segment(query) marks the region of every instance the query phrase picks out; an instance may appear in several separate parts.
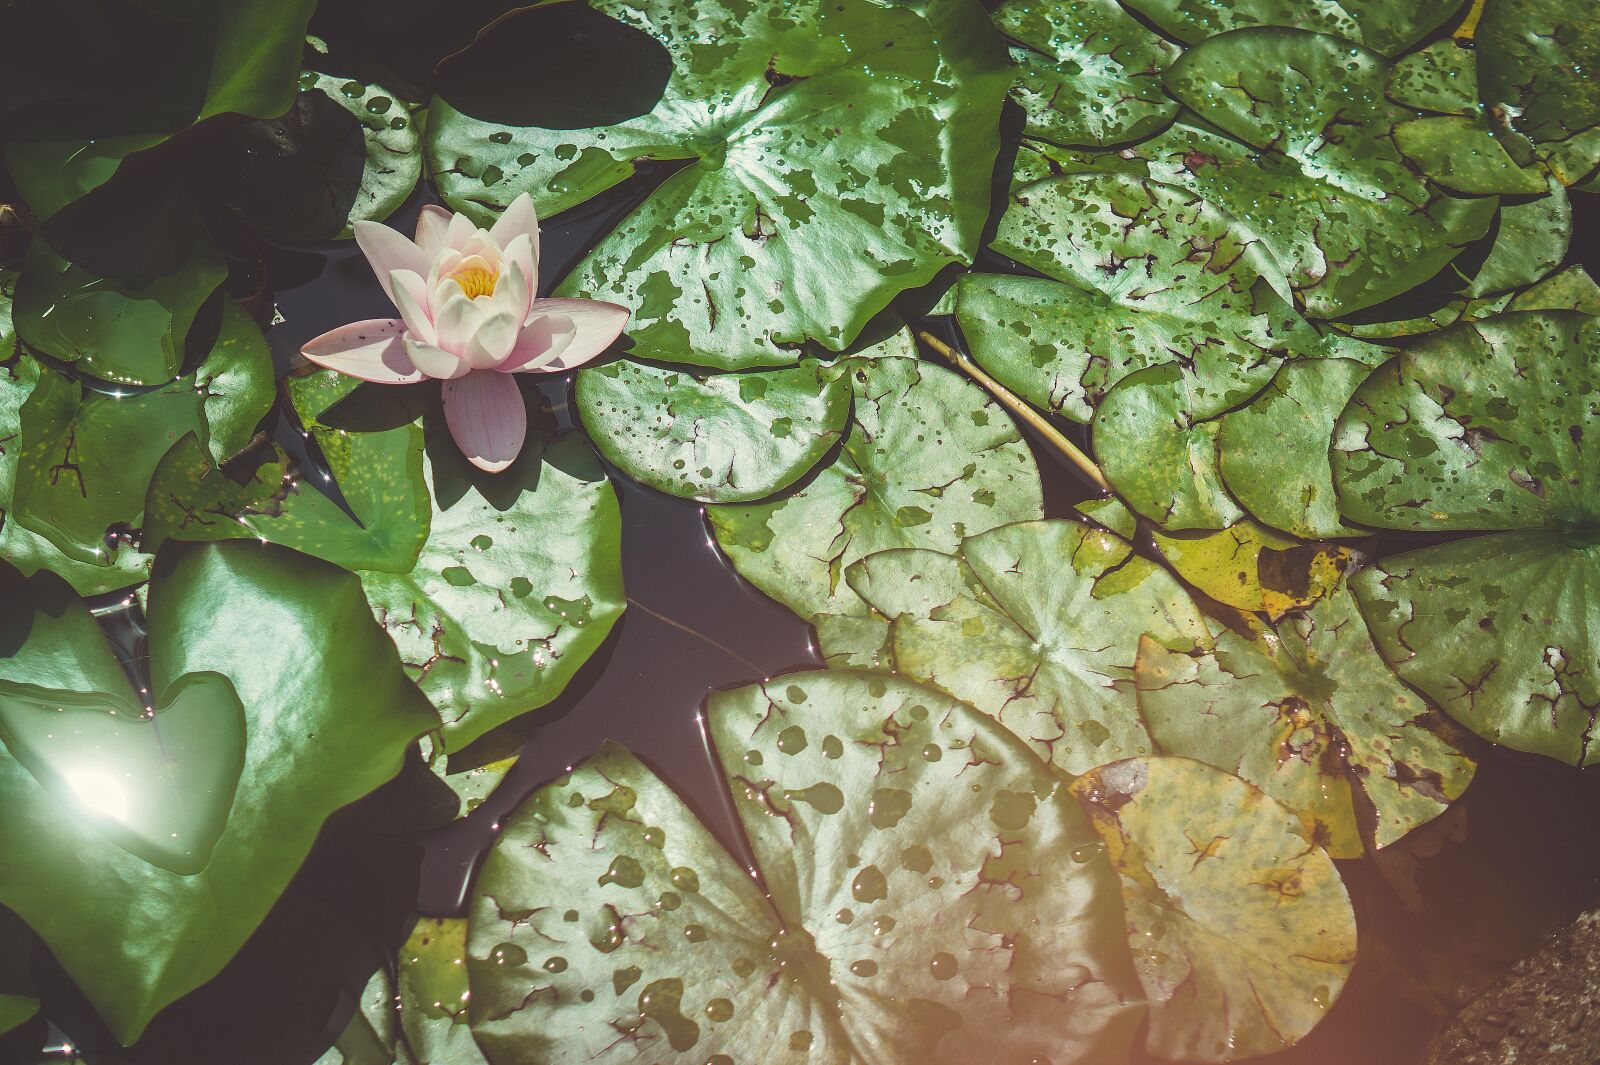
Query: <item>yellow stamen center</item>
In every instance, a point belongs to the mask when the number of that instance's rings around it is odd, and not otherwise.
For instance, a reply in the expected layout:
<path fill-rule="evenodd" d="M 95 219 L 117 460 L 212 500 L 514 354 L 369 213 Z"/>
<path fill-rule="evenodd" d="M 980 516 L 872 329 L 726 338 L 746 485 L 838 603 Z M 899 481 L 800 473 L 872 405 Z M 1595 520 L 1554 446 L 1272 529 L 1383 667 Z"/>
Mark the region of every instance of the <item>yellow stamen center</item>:
<path fill-rule="evenodd" d="M 498 278 L 498 272 L 478 265 L 456 272 L 452 278 L 469 299 L 494 294 Z"/>

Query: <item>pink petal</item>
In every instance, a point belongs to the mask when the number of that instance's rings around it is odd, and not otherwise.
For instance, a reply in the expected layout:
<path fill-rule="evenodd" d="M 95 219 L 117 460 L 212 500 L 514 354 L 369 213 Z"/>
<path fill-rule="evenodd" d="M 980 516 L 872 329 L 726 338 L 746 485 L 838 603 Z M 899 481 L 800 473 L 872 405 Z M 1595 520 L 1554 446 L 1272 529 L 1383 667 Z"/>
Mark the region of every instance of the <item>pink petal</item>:
<path fill-rule="evenodd" d="M 363 220 L 353 224 L 356 242 L 368 260 L 386 294 L 394 302 L 390 276 L 396 270 L 408 270 L 425 276 L 429 269 L 429 259 L 420 248 L 396 230 L 379 223 Z"/>
<path fill-rule="evenodd" d="M 463 213 L 456 213 L 451 217 L 447 229 L 445 243 L 447 247 L 459 251 L 465 248 L 468 241 L 477 232 L 477 228 Z"/>
<path fill-rule="evenodd" d="M 568 369 L 590 361 L 611 346 L 621 334 L 627 323 L 630 312 L 620 305 L 601 301 L 571 298 L 534 299 L 530 309 L 530 316 L 559 315 L 570 320 L 576 334 L 569 345 L 558 354 L 562 369 Z"/>
<path fill-rule="evenodd" d="M 514 273 L 520 274 L 523 279 L 530 301 L 537 288 L 537 270 L 536 253 L 526 235 L 518 235 L 503 251 L 502 279 Z M 525 303 L 521 308 L 522 320 L 526 321 L 529 304 Z"/>
<path fill-rule="evenodd" d="M 445 382 L 442 389 L 445 417 L 452 435 L 464 455 L 476 466 L 490 472 L 499 472 L 511 464 L 520 452 L 526 436 L 526 411 L 520 391 L 514 378 L 491 371 L 476 371 L 456 380 Z"/>
<path fill-rule="evenodd" d="M 514 261 L 508 263 L 507 268 L 499 278 L 491 300 L 495 310 L 509 310 L 516 318 L 519 325 L 526 322 L 532 299 L 532 291 L 528 283 L 522 266 Z"/>
<path fill-rule="evenodd" d="M 403 321 L 395 319 L 379 319 L 352 323 L 323 334 L 306 343 L 300 351 L 311 362 L 366 381 L 391 384 L 411 383 L 422 380 L 424 375 L 413 362 L 402 343 L 406 327 Z"/>
<path fill-rule="evenodd" d="M 537 262 L 539 254 L 540 234 L 538 220 L 529 194 L 525 192 L 517 196 L 494 223 L 489 231 L 491 237 L 499 247 L 508 251 L 519 236 L 527 235 L 530 243 L 531 260 L 527 265 L 526 274 L 533 286 L 537 288 Z"/>
<path fill-rule="evenodd" d="M 480 321 L 477 328 L 468 340 L 462 356 L 475 370 L 493 369 L 499 366 L 511 352 L 522 329 L 520 318 L 509 310 L 488 313 Z"/>
<path fill-rule="evenodd" d="M 573 341 L 577 331 L 571 321 L 560 315 L 544 315 L 523 326 L 510 353 L 496 368 L 501 372 L 538 372 L 561 355 Z"/>
<path fill-rule="evenodd" d="M 397 270 L 392 273 L 390 279 L 395 302 L 410 334 L 416 338 L 430 344 L 436 343 L 436 331 L 427 310 L 428 301 L 426 283 L 419 274 L 408 270 Z"/>
<path fill-rule="evenodd" d="M 419 215 L 415 237 L 415 243 L 430 260 L 436 257 L 445 247 L 445 235 L 451 219 L 451 212 L 435 205 L 424 205 Z"/>
<path fill-rule="evenodd" d="M 408 336 L 404 341 L 405 351 L 418 371 L 430 378 L 445 380 L 460 378 L 470 372 L 471 367 L 455 355 L 443 349 Z"/>

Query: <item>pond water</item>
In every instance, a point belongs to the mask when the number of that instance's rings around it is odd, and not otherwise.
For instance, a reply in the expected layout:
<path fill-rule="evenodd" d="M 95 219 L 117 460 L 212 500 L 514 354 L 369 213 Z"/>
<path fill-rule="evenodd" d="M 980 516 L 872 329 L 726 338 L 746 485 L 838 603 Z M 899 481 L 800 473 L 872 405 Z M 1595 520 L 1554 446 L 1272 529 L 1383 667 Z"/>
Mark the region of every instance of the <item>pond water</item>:
<path fill-rule="evenodd" d="M 469 880 L 503 817 L 537 787 L 613 738 L 624 742 L 679 791 L 737 855 L 745 849 L 704 739 L 699 714 L 706 692 L 820 664 L 808 625 L 746 584 L 718 554 L 698 504 L 668 497 L 615 476 L 623 517 L 623 565 L 629 604 L 625 618 L 557 701 L 518 722 L 527 732 L 520 760 L 501 787 L 469 817 L 418 837 L 406 832 L 406 785 L 399 781 L 345 813 L 342 833 L 319 848 L 267 921 L 221 977 L 161 1015 L 138 1048 L 121 1051 L 62 974 L 45 974 L 52 1026 L 31 1025 L 0 1042 L 0 1062 L 71 1059 L 67 1044 L 103 1064 L 312 1063 L 344 1026 L 366 977 L 406 934 L 409 913 L 461 913 Z M 1414 833 L 1380 858 L 1340 863 L 1358 914 L 1362 950 L 1352 980 L 1321 1026 L 1294 1050 L 1258 1061 L 1275 1065 L 1410 1065 L 1420 1062 L 1445 1010 L 1461 1005 L 1463 991 L 1529 950 L 1549 928 L 1596 899 L 1600 857 L 1570 831 L 1600 815 L 1600 782 L 1550 761 L 1490 750 L 1466 798 L 1441 820 Z M 363 257 L 349 245 L 259 249 L 235 263 L 235 296 L 263 295 L 283 318 L 266 333 L 282 370 L 305 340 L 341 323 L 386 314 L 388 304 Z M 545 286 L 558 277 L 661 176 L 647 174 L 544 227 Z M 1035 443 L 1049 516 L 1065 517 L 1092 489 L 1052 451 Z M 1579 197 L 1574 253 L 1594 273 L 1600 266 L 1600 217 L 1590 197 Z M 571 426 L 568 379 L 543 384 L 552 417 Z M 1364 545 L 1378 555 L 1417 545 L 1413 538 L 1386 535 Z M 137 625 L 112 613 L 106 622 L 137 654 Z M 389 222 L 408 232 L 425 198 L 420 194 Z M 285 422 L 277 434 L 284 447 L 301 448 L 300 435 Z"/>

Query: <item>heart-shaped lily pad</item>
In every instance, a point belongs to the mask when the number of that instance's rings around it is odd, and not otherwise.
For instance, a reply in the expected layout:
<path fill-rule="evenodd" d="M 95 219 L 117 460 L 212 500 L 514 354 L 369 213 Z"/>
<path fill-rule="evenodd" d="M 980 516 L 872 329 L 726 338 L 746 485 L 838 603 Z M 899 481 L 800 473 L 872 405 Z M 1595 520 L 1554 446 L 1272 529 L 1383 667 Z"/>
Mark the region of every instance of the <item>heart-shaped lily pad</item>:
<path fill-rule="evenodd" d="M 839 365 L 854 394 L 854 420 L 834 461 L 818 471 L 804 487 L 777 502 L 715 505 L 706 510 L 719 545 L 747 580 L 800 615 L 861 613 L 866 609 L 842 577 L 847 566 L 866 555 L 896 547 L 924 547 L 949 554 L 964 537 L 1005 523 L 1041 517 L 1042 503 L 1036 463 L 1008 415 L 981 391 L 953 372 L 927 362 L 895 357 L 849 360 Z"/>
<path fill-rule="evenodd" d="M 935 685 L 985 712 L 1029 743 L 1040 757 L 1072 775 L 1121 758 L 1150 753 L 1150 740 L 1139 718 L 1131 680 L 1141 634 L 1148 634 L 1165 644 L 1186 651 L 1210 641 L 1205 622 L 1181 586 L 1161 567 L 1132 553 L 1130 546 L 1115 535 L 1066 520 L 1011 524 L 964 540 L 954 558 L 923 550 L 895 550 L 870 555 L 846 571 L 851 587 L 891 624 L 892 666 L 897 673 Z"/>
<path fill-rule="evenodd" d="M 74 692 L 0 681 L 0 734 L 11 754 L 69 809 L 86 815 L 105 835 L 139 857 L 178 874 L 191 875 L 204 870 L 227 821 L 245 757 L 245 714 L 230 681 L 220 674 L 203 672 L 181 676 L 166 689 L 157 705 L 147 712 L 128 691 Z"/>
<path fill-rule="evenodd" d="M 1591 598 L 1580 591 L 1600 579 L 1600 452 L 1590 443 L 1600 431 L 1600 319 L 1572 311 L 1525 311 L 1459 324 L 1412 347 L 1378 371 L 1357 391 L 1336 426 L 1332 459 L 1341 507 L 1347 517 L 1373 526 L 1432 532 L 1488 532 L 1492 535 L 1451 542 L 1384 559 L 1352 581 L 1381 648 L 1399 674 L 1458 720 L 1491 740 L 1580 764 L 1588 760 L 1595 706 L 1600 705 L 1600 649 Z"/>
<path fill-rule="evenodd" d="M 851 407 L 850 386 L 834 368 L 810 361 L 793 368 L 760 373 L 699 375 L 638 362 L 616 362 L 579 373 L 575 401 L 585 426 L 600 453 L 634 479 L 667 493 L 709 502 L 737 502 L 758 499 L 788 487 L 819 462 L 844 431 Z"/>
<path fill-rule="evenodd" d="M 194 546 L 164 561 L 149 593 L 149 661 L 153 692 L 167 692 L 186 675 L 211 672 L 226 677 L 243 708 L 243 762 L 231 808 L 204 870 L 185 876 L 153 864 L 105 838 L 99 825 L 53 795 L 15 758 L 0 755 L 0 903 L 22 916 L 98 1010 L 116 1038 L 131 1044 L 159 1010 L 214 977 L 254 931 L 297 870 L 329 816 L 391 778 L 421 734 L 438 726 L 438 716 L 406 676 L 393 645 L 374 621 L 355 577 L 314 559 L 252 542 Z M 60 580 L 43 573 L 27 580 L 0 566 L 5 613 L 0 618 L 0 681 L 79 693 L 120 691 L 128 681 L 84 604 Z M 180 761 L 226 744 L 227 726 L 208 721 L 193 731 L 180 729 Z M 203 772 L 183 780 L 185 800 L 198 803 Z M 93 800 L 110 805 L 111 789 L 94 784 Z M 198 698 L 209 683 L 184 697 Z"/>
<path fill-rule="evenodd" d="M 1357 858 L 1364 850 L 1353 793 L 1360 791 L 1377 814 L 1371 837 L 1376 847 L 1386 846 L 1442 813 L 1465 789 L 1474 775 L 1475 761 L 1465 752 L 1461 731 L 1395 678 L 1375 647 L 1353 597 L 1343 588 L 1252 639 L 1229 630 L 1219 633 L 1214 646 L 1178 653 L 1147 637 L 1141 643 L 1137 665 L 1138 707 L 1163 752 L 1199 759 L 1241 776 L 1301 816 L 1311 837 L 1336 857 Z"/>
<path fill-rule="evenodd" d="M 531 192 L 542 216 L 582 203 L 626 178 L 647 160 L 684 160 L 575 267 L 556 294 L 604 298 L 635 308 L 629 329 L 640 354 L 663 361 L 728 369 L 795 363 L 807 337 L 842 351 L 896 293 L 925 284 L 947 263 L 971 260 L 986 216 L 1000 110 L 1010 76 L 1003 45 L 974 0 L 938 0 L 909 4 L 862 0 L 770 0 L 683 5 L 672 0 L 596 0 L 590 5 L 542 5 L 502 20 L 456 61 L 462 69 L 507 64 L 517 75 L 495 84 L 493 105 L 461 102 L 467 87 L 446 82 L 429 109 L 427 154 L 445 202 L 482 222 L 521 192 Z M 555 83 L 574 33 L 593 43 L 586 67 Z"/>
<path fill-rule="evenodd" d="M 707 714 L 714 743 L 767 893 L 730 857 L 675 794 L 630 755 L 613 745 L 537 794 L 511 818 L 482 870 L 471 913 L 468 944 L 473 1028 L 488 1058 L 498 1064 L 650 1061 L 688 1065 L 749 1059 L 753 1048 L 768 1046 L 776 1057 L 877 1065 L 990 1060 L 1119 1060 L 1125 1057 L 1140 1013 L 1118 927 L 1117 884 L 1082 815 L 1051 771 L 1003 728 L 949 697 L 898 678 L 850 671 L 800 673 L 712 697 Z"/>
<path fill-rule="evenodd" d="M 1169 1060 L 1224 1062 L 1280 1051 L 1296 1042 L 1317 1024 L 1344 986 L 1356 954 L 1355 917 L 1340 874 L 1324 850 L 1308 840 L 1298 817 L 1246 782 L 1208 765 L 1182 758 L 1140 758 L 1106 765 L 1079 778 L 1070 787 L 1099 833 L 1122 881 L 1128 939 L 1150 1006 L 1147 1048 Z"/>

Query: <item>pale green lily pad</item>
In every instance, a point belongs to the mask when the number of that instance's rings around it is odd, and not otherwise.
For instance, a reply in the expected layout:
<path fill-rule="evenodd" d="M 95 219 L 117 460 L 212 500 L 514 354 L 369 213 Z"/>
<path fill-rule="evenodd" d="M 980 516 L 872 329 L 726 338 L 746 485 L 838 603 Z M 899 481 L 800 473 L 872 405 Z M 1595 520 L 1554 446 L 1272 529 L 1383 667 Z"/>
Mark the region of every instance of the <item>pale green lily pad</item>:
<path fill-rule="evenodd" d="M 1037 464 L 1008 415 L 981 390 L 948 369 L 911 359 L 848 360 L 840 365 L 854 395 L 854 419 L 835 461 L 821 469 L 802 489 L 774 503 L 713 505 L 706 510 L 718 543 L 742 575 L 766 593 L 805 618 L 824 613 L 859 614 L 865 607 L 843 579 L 845 568 L 871 553 L 898 547 L 923 547 L 949 554 L 963 538 L 1006 523 L 1042 517 L 1042 499 Z"/>
<path fill-rule="evenodd" d="M 501 102 L 523 108 L 517 124 L 478 119 L 452 105 L 450 85 L 430 107 L 426 155 L 446 203 L 482 223 L 522 192 L 531 193 L 542 217 L 581 204 L 628 177 L 642 160 L 685 160 L 575 267 L 556 294 L 609 299 L 634 309 L 629 329 L 639 355 L 664 361 L 726 369 L 793 364 L 807 338 L 841 351 L 898 292 L 923 285 L 948 263 L 970 261 L 986 218 L 1000 107 L 1011 75 L 1003 45 L 974 0 L 881 3 L 876 0 L 743 0 L 686 6 L 668 0 L 593 0 L 594 17 L 564 5 L 548 5 L 504 19 L 457 61 L 466 64 L 499 33 L 561 34 L 569 22 L 598 37 L 637 37 L 620 69 L 596 54 L 607 81 L 582 100 L 540 78 L 544 65 L 518 54 L 520 74 L 497 89 Z M 662 85 L 648 82 L 661 51 L 671 72 Z"/>
<path fill-rule="evenodd" d="M 698 374 L 633 362 L 614 362 L 578 374 L 575 405 L 599 453 L 634 479 L 669 494 L 711 502 L 740 502 L 758 499 L 787 488 L 817 464 L 844 432 L 851 406 L 850 386 L 831 367 L 808 361 L 793 369 L 741 374 Z"/>
<path fill-rule="evenodd" d="M 1210 640 L 1205 621 L 1183 588 L 1163 568 L 1134 554 L 1125 540 L 1074 521 L 1039 521 L 1005 526 L 963 541 L 957 557 L 940 560 L 925 551 L 890 551 L 869 556 L 847 571 L 851 586 L 882 615 L 892 620 L 893 665 L 896 673 L 932 684 L 992 716 L 1023 740 L 1043 759 L 1072 775 L 1124 757 L 1150 753 L 1149 738 L 1139 718 L 1131 682 L 1140 637 L 1147 633 L 1171 647 L 1187 650 Z"/>
<path fill-rule="evenodd" d="M 396 1011 L 396 991 L 392 974 L 387 967 L 380 967 L 371 976 L 359 996 L 357 1008 L 335 1041 L 312 1065 L 418 1065 L 400 1042 Z"/>
<path fill-rule="evenodd" d="M 1493 198 L 1455 199 L 1411 172 L 1390 136 L 1395 126 L 1416 115 L 1383 96 L 1391 65 L 1383 56 L 1333 37 L 1294 29 L 1246 29 L 1208 40 L 1187 51 L 1166 73 L 1167 89 L 1227 137 L 1180 124 L 1137 150 L 1149 160 L 1151 177 L 1194 189 L 1256 231 L 1287 270 L 1291 284 L 1313 317 L 1338 317 L 1369 307 L 1424 282 L 1487 230 L 1496 206 Z"/>
<path fill-rule="evenodd" d="M 1493 243 L 1488 255 L 1463 291 L 1468 297 L 1479 297 L 1501 293 L 1533 284 L 1558 268 L 1566 257 L 1573 232 L 1573 213 L 1569 195 L 1557 180 L 1548 178 L 1548 192 L 1534 199 L 1502 204 Z"/>
<path fill-rule="evenodd" d="M 1596 20 L 1591 9 L 1557 0 L 1493 0 L 1485 5 L 1474 36 L 1481 98 L 1492 114 L 1499 115 L 1517 133 L 1545 147 L 1589 134 L 1600 125 L 1600 90 L 1592 74 L 1600 65 L 1600 20 Z"/>
<path fill-rule="evenodd" d="M 1582 266 L 1571 266 L 1514 295 L 1506 310 L 1519 311 L 1548 310 L 1571 310 L 1600 316 L 1600 288 Z"/>
<path fill-rule="evenodd" d="M 1425 176 L 1444 187 L 1461 193 L 1525 195 L 1543 193 L 1546 179 L 1536 171 L 1522 168 L 1508 153 L 1486 121 L 1476 115 L 1445 115 L 1424 117 L 1399 122 L 1394 128 L 1395 143 Z"/>
<path fill-rule="evenodd" d="M 1284 365 L 1265 390 L 1248 405 L 1223 417 L 1219 434 L 1220 470 L 1231 493 L 1259 522 L 1309 540 L 1360 535 L 1362 531 L 1341 520 L 1328 454 L 1335 423 L 1350 397 L 1371 372 L 1371 361 L 1381 360 L 1388 352 L 1374 346 L 1368 359 L 1335 358 L 1294 362 Z"/>
<path fill-rule="evenodd" d="M 797 674 L 713 697 L 707 714 L 716 749 L 770 897 L 734 862 L 674 794 L 625 751 L 610 745 L 570 775 L 543 789 L 511 820 L 483 870 L 470 924 L 471 1016 L 480 1044 L 496 1064 L 652 1061 L 698 1065 L 748 1059 L 753 1047 L 770 1046 L 774 1055 L 848 1065 L 1017 1059 L 1115 1060 L 1127 1055 L 1140 1012 L 1118 926 L 1115 880 L 1082 816 L 1052 773 L 1004 730 L 949 697 L 897 678 L 845 670 Z"/>
<path fill-rule="evenodd" d="M 1076 510 L 1084 514 L 1103 527 L 1126 540 L 1132 540 L 1138 532 L 1138 518 L 1116 496 L 1106 496 L 1101 498 L 1086 500 L 1075 505 Z"/>
<path fill-rule="evenodd" d="M 1353 560 L 1348 548 L 1325 544 L 1307 543 L 1278 533 L 1247 519 L 1231 527 L 1199 537 L 1177 538 L 1155 531 L 1153 539 L 1172 568 L 1189 583 L 1217 601 L 1243 611 L 1263 614 L 1275 621 L 1289 611 L 1308 607 L 1340 584 L 1342 575 Z"/>
<path fill-rule="evenodd" d="M 467 1019 L 470 994 L 466 957 L 467 920 L 460 918 L 438 918 L 420 917 L 398 955 L 398 990 L 404 1047 L 419 1065 L 484 1065 L 486 1060 L 474 1041 Z"/>
<path fill-rule="evenodd" d="M 258 328 L 240 307 L 224 303 L 221 333 L 208 356 L 195 373 L 149 391 L 130 393 L 90 391 L 62 374 L 44 369 L 20 411 L 20 445 L 17 452 L 12 512 L 6 517 L 41 535 L 73 561 L 112 568 L 117 551 L 106 542 L 107 530 L 118 524 L 138 525 L 143 512 L 146 490 L 160 460 L 188 432 L 200 435 L 213 459 L 223 459 L 242 449 L 270 408 L 273 397 L 273 370 L 267 346 Z"/>
<path fill-rule="evenodd" d="M 1386 54 L 1400 53 L 1435 29 L 1460 7 L 1460 0 L 1329 0 L 1310 4 L 1299 0 L 1232 0 L 1226 3 L 1195 3 L 1188 0 L 1129 0 L 1128 6 L 1149 18 L 1162 30 L 1184 42 L 1194 44 L 1227 31 L 1259 26 L 1298 28 L 1349 40 Z"/>
<path fill-rule="evenodd" d="M 1008 0 L 993 12 L 994 23 L 1017 45 L 1010 49 L 1017 76 L 1011 93 L 1027 114 L 1026 134 L 1064 145 L 1101 145 L 1142 139 L 1167 125 L 1177 115 L 1178 105 L 1162 90 L 1161 73 L 1180 51 L 1129 15 L 1115 0 Z"/>
<path fill-rule="evenodd" d="M 15 1029 L 34 1017 L 39 1012 L 39 1000 L 33 996 L 0 994 L 0 1036 Z"/>
<path fill-rule="evenodd" d="M 1253 786 L 1211 766 L 1181 758 L 1138 758 L 1102 767 L 1078 779 L 1070 787 L 1096 827 L 1122 880 L 1128 940 L 1150 1004 L 1146 1048 L 1168 1060 L 1223 1062 L 1284 1050 L 1312 1030 L 1338 996 L 1352 968 L 1356 950 L 1355 916 L 1339 873 L 1325 851 L 1308 841 L 1299 818 Z"/>
<path fill-rule="evenodd" d="M 1148 638 L 1141 644 L 1137 667 L 1138 707 L 1162 752 L 1198 759 L 1241 776 L 1301 816 L 1309 836 L 1336 858 L 1358 858 L 1365 850 L 1360 818 L 1351 796 L 1358 791 L 1377 813 L 1371 836 L 1374 847 L 1386 847 L 1444 812 L 1472 780 L 1477 763 L 1465 750 L 1465 734 L 1394 677 L 1376 649 L 1352 594 L 1342 588 L 1252 639 L 1226 629 L 1216 637 L 1215 647 L 1177 653 Z"/>
<path fill-rule="evenodd" d="M 12 758 L 0 758 L 0 792 L 7 815 L 0 823 L 0 854 L 11 873 L 0 877 L 0 901 L 29 923 L 101 1014 L 115 1038 L 131 1044 L 158 1010 L 214 977 L 252 933 L 288 884 L 329 816 L 390 779 L 419 735 L 438 726 L 438 717 L 405 675 L 392 645 L 373 621 L 355 577 L 317 561 L 276 548 L 241 543 L 198 546 L 181 554 L 152 584 L 148 614 L 151 689 L 159 693 L 184 674 L 211 670 L 228 678 L 245 710 L 245 757 L 231 812 L 204 871 L 185 877 L 154 866 L 102 837 L 96 828 L 67 810 Z M 128 681 L 83 603 L 58 579 L 42 574 L 25 582 L 2 574 L 12 655 L 0 662 L 0 678 L 13 683 L 80 691 L 113 691 Z"/>
<path fill-rule="evenodd" d="M 350 237 L 355 221 L 382 221 L 407 200 L 422 173 L 420 122 L 407 103 L 388 88 L 309 69 L 300 74 L 298 95 L 288 112 L 245 125 L 234 131 L 232 149 L 222 167 L 230 207 L 247 225 L 283 240 L 311 241 Z"/>
<path fill-rule="evenodd" d="M 1587 587 L 1595 581 L 1600 471 L 1590 439 L 1599 431 L 1600 383 L 1595 352 L 1600 346 L 1600 319 L 1571 311 L 1528 311 L 1464 323 L 1414 346 L 1377 372 L 1357 391 L 1336 427 L 1332 459 L 1341 506 L 1346 516 L 1377 527 L 1436 532 L 1495 532 L 1386 559 L 1352 581 L 1380 646 L 1397 673 L 1463 724 L 1497 742 L 1581 764 L 1587 760 L 1594 706 L 1600 705 L 1600 657 Z"/>

